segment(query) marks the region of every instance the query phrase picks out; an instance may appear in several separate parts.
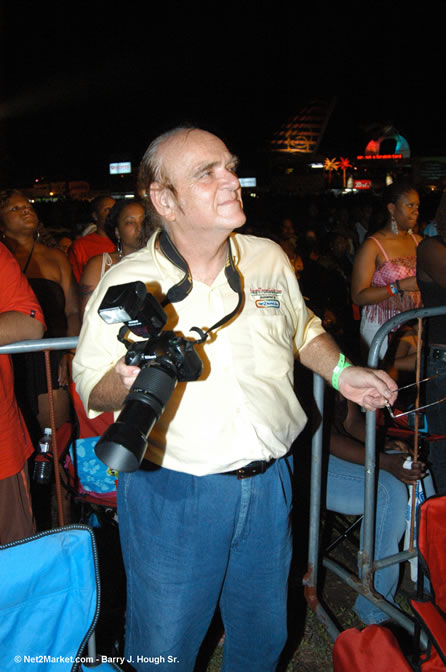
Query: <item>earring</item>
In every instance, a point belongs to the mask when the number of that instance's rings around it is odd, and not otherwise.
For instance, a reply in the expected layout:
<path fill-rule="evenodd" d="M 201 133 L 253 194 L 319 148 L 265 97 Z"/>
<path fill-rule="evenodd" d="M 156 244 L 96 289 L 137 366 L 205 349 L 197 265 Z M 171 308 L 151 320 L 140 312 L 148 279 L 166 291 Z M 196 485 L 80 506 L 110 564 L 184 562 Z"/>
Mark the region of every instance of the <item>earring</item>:
<path fill-rule="evenodd" d="M 121 240 L 119 237 L 117 240 L 117 246 L 116 244 L 117 251 L 119 256 L 122 257 L 122 247 Z"/>
<path fill-rule="evenodd" d="M 397 224 L 396 220 L 392 214 L 391 225 L 392 232 L 396 235 L 400 234 L 399 233 L 398 225 Z"/>

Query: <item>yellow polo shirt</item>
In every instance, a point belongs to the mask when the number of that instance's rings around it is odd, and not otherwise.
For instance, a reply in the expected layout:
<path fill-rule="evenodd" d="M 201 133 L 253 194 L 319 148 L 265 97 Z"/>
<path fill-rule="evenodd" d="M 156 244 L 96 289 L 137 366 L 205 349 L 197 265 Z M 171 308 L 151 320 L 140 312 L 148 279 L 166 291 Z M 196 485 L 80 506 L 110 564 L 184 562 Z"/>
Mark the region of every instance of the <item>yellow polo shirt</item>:
<path fill-rule="evenodd" d="M 236 265 L 241 275 L 245 298 L 242 310 L 232 321 L 219 329 L 196 349 L 203 363 L 203 372 L 198 381 L 177 384 L 162 416 L 151 431 L 146 458 L 167 468 L 197 475 L 212 474 L 236 469 L 254 460 L 267 460 L 283 456 L 306 424 L 306 418 L 293 389 L 294 358 L 307 343 L 324 332 L 321 322 L 305 305 L 293 269 L 281 248 L 269 239 L 232 233 L 231 242 Z M 92 389 L 126 351 L 116 337 L 121 325 L 108 325 L 99 317 L 97 310 L 107 289 L 111 286 L 138 280 L 144 281 L 148 290 L 159 300 L 182 278 L 182 273 L 155 247 L 156 233 L 143 249 L 126 257 L 107 272 L 88 303 L 73 365 L 73 374 L 77 389 L 86 407 Z M 177 331 L 187 338 L 198 337 L 190 328 L 196 326 L 205 330 L 234 309 L 237 303 L 237 295 L 232 291 L 222 270 L 211 286 L 194 280 L 192 292 L 183 301 L 167 306 L 168 321 L 165 329 Z M 98 414 L 89 411 L 90 418 Z"/>

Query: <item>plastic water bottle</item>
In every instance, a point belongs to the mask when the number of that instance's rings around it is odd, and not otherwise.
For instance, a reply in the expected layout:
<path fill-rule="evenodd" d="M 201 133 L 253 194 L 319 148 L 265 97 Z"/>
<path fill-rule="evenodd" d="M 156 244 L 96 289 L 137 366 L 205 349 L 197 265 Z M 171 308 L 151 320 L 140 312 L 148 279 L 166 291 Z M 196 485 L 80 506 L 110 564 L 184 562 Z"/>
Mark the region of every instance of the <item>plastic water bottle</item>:
<path fill-rule="evenodd" d="M 38 453 L 37 454 L 34 461 L 33 480 L 37 483 L 45 485 L 51 483 L 52 469 L 52 454 L 51 450 L 52 440 L 52 432 L 51 428 L 45 428 L 43 436 L 39 441 Z"/>

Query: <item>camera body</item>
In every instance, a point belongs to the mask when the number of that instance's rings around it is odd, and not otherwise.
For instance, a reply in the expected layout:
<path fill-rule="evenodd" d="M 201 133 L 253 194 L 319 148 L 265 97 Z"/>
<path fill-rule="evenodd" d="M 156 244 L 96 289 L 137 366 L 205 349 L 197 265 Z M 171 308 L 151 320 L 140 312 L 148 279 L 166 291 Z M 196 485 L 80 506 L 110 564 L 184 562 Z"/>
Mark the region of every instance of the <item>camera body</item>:
<path fill-rule="evenodd" d="M 159 303 L 147 290 L 143 282 L 138 281 L 110 287 L 107 291 L 97 313 L 109 324 L 123 323 L 117 338 L 127 347 L 126 364 L 138 366 L 141 370 L 127 396 L 119 417 L 106 431 L 96 445 L 95 452 L 106 465 L 118 471 L 133 471 L 138 468 L 145 453 L 150 432 L 162 413 L 177 383 L 197 380 L 202 373 L 202 363 L 195 349 L 195 343 L 172 331 L 163 331 L 168 317 Z M 132 342 L 125 338 L 128 331 L 146 339 Z"/>
<path fill-rule="evenodd" d="M 202 363 L 194 348 L 194 343 L 183 338 L 172 331 L 164 331 L 157 336 L 153 336 L 149 339 L 145 341 L 134 342 L 128 351 L 125 358 L 126 364 L 138 366 L 141 368 L 148 366 L 156 362 L 160 363 L 164 362 L 166 366 L 170 366 L 174 368 L 178 382 L 183 382 L 194 381 L 200 376 L 202 369 Z"/>

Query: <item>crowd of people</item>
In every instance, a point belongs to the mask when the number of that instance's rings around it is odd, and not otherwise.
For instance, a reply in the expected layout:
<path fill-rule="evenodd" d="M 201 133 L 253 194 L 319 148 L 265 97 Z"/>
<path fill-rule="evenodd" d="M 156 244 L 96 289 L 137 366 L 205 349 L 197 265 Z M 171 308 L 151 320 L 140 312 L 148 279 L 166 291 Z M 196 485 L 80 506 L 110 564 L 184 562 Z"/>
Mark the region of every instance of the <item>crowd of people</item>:
<path fill-rule="evenodd" d="M 10 251 L 19 272 L 25 277 L 43 312 L 45 328 L 44 338 L 55 338 L 79 335 L 85 303 L 106 270 L 128 253 L 144 245 L 150 235 L 150 226 L 143 207 L 136 199 L 117 201 L 107 195 L 97 197 L 90 203 L 89 220 L 77 236 L 69 237 L 62 221 L 59 230 L 46 227 L 27 196 L 19 190 L 12 189 L 0 192 L 0 225 L 3 249 Z M 51 426 L 49 390 L 45 361 L 43 352 L 18 354 L 13 356 L 15 397 L 31 443 L 36 447 L 44 429 Z M 51 394 L 56 429 L 70 421 L 72 414 L 72 401 L 69 391 L 71 379 L 71 362 L 74 352 L 55 350 L 50 352 Z M 37 527 L 48 526 L 51 520 L 51 491 L 30 483 Z M 0 543 L 12 542 L 17 537 L 4 534 L 0 525 Z M 8 284 L 4 281 L 2 291 L 10 301 Z M 105 231 L 106 221 L 111 228 Z M 2 473 L 0 485 L 4 485 Z M 15 450 L 11 444 L 8 450 Z"/>
<path fill-rule="evenodd" d="M 393 315 L 423 305 L 440 305 L 444 298 L 443 265 L 446 223 L 424 214 L 422 198 L 412 183 L 395 181 L 382 195 L 293 199 L 254 199 L 243 206 L 235 158 L 219 138 L 200 129 L 180 127 L 154 140 L 141 162 L 137 198 L 126 200 L 104 194 L 92 201 L 89 227 L 76 234 L 64 220 L 46 227 L 25 195 L 16 189 L 0 192 L 0 251 L 20 292 L 16 296 L 7 284 L 1 285 L 2 319 L 12 314 L 19 322 L 2 336 L 1 343 L 44 336 L 80 336 L 76 352 L 56 354 L 51 366 L 57 425 L 66 421 L 69 405 L 68 382 L 73 381 L 89 418 L 119 412 L 141 369 L 124 363 L 124 346 L 116 337 L 118 329 L 102 322 L 96 311 L 108 287 L 142 279 L 165 307 L 169 327 L 190 338 L 197 324 L 202 337 L 196 347 L 204 366 L 198 383 L 179 382 L 152 433 L 140 469 L 118 475 L 118 518 L 127 578 L 126 657 L 144 654 L 180 657 L 179 670 L 191 670 L 218 603 L 226 631 L 223 670 L 274 670 L 286 639 L 287 580 L 291 561 L 290 519 L 292 507 L 293 444 L 307 421 L 296 395 L 294 360 L 323 376 L 335 390 L 330 418 L 326 508 L 349 514 L 363 513 L 364 411 L 395 403 L 399 376 L 415 377 L 414 344 L 406 328 L 392 334 L 382 347 L 380 369 L 366 369 L 367 352 L 376 330 Z M 0 544 L 28 535 L 34 530 L 26 464 L 44 427 L 49 426 L 47 382 L 41 355 L 14 356 L 14 384 L 8 356 L 0 356 L 16 418 L 0 449 L 0 499 L 17 513 L 0 522 Z M 418 461 L 403 469 L 410 447 L 400 442 L 384 443 L 379 458 L 376 558 L 396 553 L 403 534 L 409 486 L 425 475 L 426 463 Z M 428 361 L 427 375 L 443 370 L 445 361 L 444 318 L 439 318 L 423 342 Z M 392 603 L 398 585 L 398 568 L 378 571 L 375 586 Z M 446 490 L 446 464 L 439 441 L 430 464 L 439 491 Z M 382 622 L 388 617 L 359 596 L 355 609 L 364 623 Z M 442 433 L 444 422 L 428 417 L 434 432 Z M 440 235 L 428 240 L 423 232 L 427 223 Z M 15 456 L 18 430 L 25 439 L 20 454 Z M 0 401 L 0 419 L 8 423 L 8 416 Z M 433 394 L 442 396 L 441 382 Z"/>

